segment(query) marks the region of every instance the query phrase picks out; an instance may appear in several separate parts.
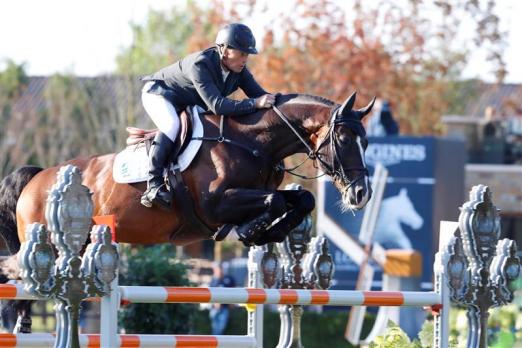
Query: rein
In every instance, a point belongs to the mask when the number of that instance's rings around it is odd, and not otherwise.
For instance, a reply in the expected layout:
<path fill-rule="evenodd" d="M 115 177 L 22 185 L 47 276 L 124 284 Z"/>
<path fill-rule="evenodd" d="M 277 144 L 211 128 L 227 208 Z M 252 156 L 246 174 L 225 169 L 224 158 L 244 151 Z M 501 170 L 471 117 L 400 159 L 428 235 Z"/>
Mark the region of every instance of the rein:
<path fill-rule="evenodd" d="M 255 157 L 260 157 L 261 154 L 259 150 L 251 148 L 236 141 L 229 139 L 224 136 L 224 122 L 225 116 L 221 114 L 220 118 L 219 137 L 195 137 L 191 138 L 191 140 L 214 141 L 221 143 L 225 143 L 237 146 L 245 150 Z"/>
<path fill-rule="evenodd" d="M 285 123 L 293 132 L 301 142 L 308 150 L 307 158 L 299 164 L 293 167 L 288 169 L 284 168 L 284 165 L 277 165 L 276 169 L 284 171 L 292 175 L 303 179 L 310 180 L 319 178 L 327 174 L 330 175 L 334 175 L 335 173 L 325 161 L 321 157 L 319 151 L 325 143 L 326 137 L 325 138 L 318 147 L 317 150 L 313 150 L 307 142 L 303 138 L 280 109 L 274 105 L 272 107 L 274 111 Z M 293 172 L 297 169 L 303 165 L 309 159 L 314 161 L 318 160 L 328 170 L 319 175 L 311 177 Z M 328 132 L 330 138 L 333 134 L 333 128 L 334 124 L 332 121 Z M 338 109 L 336 108 L 331 111 L 331 117 L 334 117 L 335 111 Z"/>

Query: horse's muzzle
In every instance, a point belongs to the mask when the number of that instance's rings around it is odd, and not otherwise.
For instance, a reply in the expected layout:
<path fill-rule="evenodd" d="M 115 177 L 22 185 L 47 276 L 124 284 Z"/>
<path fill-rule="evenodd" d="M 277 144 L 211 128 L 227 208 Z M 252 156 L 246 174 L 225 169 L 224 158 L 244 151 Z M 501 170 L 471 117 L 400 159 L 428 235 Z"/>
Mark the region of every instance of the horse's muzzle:
<path fill-rule="evenodd" d="M 355 184 L 350 186 L 343 194 L 343 204 L 348 208 L 354 210 L 359 210 L 363 208 L 368 202 L 372 195 L 372 189 L 369 183 L 368 177 L 365 176 L 364 179 L 360 180 Z"/>

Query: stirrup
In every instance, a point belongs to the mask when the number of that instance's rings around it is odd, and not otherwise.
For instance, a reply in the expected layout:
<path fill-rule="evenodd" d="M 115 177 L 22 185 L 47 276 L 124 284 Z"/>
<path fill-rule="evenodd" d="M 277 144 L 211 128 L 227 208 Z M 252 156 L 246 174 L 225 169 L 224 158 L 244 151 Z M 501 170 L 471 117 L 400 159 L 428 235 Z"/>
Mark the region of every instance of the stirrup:
<path fill-rule="evenodd" d="M 145 207 L 150 208 L 156 205 L 160 208 L 167 211 L 171 211 L 172 207 L 171 192 L 166 190 L 164 191 L 160 190 L 165 187 L 166 189 L 166 184 L 162 184 L 162 185 L 155 187 L 148 188 L 143 194 L 140 201 Z M 167 196 L 164 198 L 161 196 Z"/>

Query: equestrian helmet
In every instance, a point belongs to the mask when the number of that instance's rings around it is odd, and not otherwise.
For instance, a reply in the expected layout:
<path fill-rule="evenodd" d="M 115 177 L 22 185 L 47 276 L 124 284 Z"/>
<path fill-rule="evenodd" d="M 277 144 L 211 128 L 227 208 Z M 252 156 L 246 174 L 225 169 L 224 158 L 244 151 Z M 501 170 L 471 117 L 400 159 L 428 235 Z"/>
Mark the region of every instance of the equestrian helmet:
<path fill-rule="evenodd" d="M 231 48 L 237 49 L 243 52 L 250 54 L 257 54 L 256 43 L 255 37 L 249 27 L 243 24 L 237 23 L 232 23 L 226 25 L 220 29 L 217 35 L 215 42 L 218 45 L 225 45 Z"/>

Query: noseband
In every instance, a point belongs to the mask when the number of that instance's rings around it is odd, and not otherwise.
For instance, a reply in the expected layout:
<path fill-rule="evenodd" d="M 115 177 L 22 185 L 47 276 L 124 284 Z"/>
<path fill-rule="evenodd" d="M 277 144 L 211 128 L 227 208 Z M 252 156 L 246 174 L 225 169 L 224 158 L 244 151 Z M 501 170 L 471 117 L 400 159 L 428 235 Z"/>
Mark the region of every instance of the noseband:
<path fill-rule="evenodd" d="M 332 179 L 340 179 L 343 183 L 348 183 L 347 189 L 363 178 L 368 175 L 368 170 L 364 167 L 354 167 L 344 168 L 342 167 L 338 149 L 336 145 L 337 136 L 334 130 L 336 125 L 344 124 L 357 134 L 364 130 L 360 121 L 342 119 L 344 118 L 338 116 L 339 106 L 333 108 L 330 112 L 330 124 L 327 135 L 320 143 L 315 151 L 304 139 L 290 122 L 287 117 L 277 106 L 273 105 L 272 107 L 274 111 L 294 133 L 308 151 L 306 159 L 295 167 L 287 169 L 282 166 L 278 166 L 277 168 L 295 176 L 305 179 L 316 179 L 326 174 L 332 177 Z M 314 161 L 319 161 L 324 170 L 324 173 L 313 177 L 309 177 L 293 172 L 298 168 L 305 163 L 309 159 Z M 320 151 L 327 143 L 328 138 L 331 141 L 329 142 L 332 166 L 323 158 L 324 154 Z M 359 171 L 361 174 L 351 181 L 349 179 L 346 174 L 346 170 Z M 359 123 L 357 126 L 351 123 Z"/>

